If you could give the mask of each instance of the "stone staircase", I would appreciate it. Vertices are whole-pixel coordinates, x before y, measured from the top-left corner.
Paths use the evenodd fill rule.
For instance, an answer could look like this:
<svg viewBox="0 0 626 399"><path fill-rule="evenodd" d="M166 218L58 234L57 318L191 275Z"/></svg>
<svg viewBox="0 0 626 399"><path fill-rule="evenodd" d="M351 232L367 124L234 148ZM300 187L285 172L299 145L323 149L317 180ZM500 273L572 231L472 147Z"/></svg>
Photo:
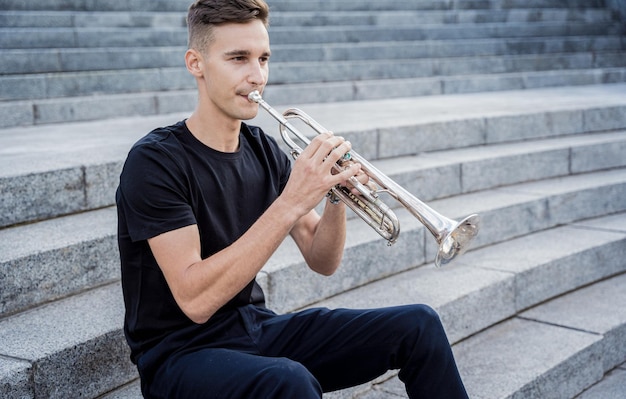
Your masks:
<svg viewBox="0 0 626 399"><path fill-rule="evenodd" d="M608 0L414 0L331 0L317 1L271 0L272 80L265 97L273 105L299 106L330 129L348 138L361 155L445 216L456 218L479 212L484 226L472 250L445 268L433 268L435 242L420 223L399 208L403 233L391 248L359 219L351 218L344 263L336 276L320 277L307 270L293 243L288 239L258 276L271 307L282 313L314 305L360 307L426 302L440 311L471 398L622 398L626 388L626 117L626 40L621 10ZM141 397L121 328L123 315L113 202L120 167L131 144L154 127L183 119L194 107L195 89L182 64L186 37L183 17L189 1L119 1L53 0L45 2L3 1L0 17L0 398L137 398ZM325 395L329 399L352 398L371 399L407 397L393 372L370 384ZM275 136L277 123L263 112L253 122Z"/></svg>
<svg viewBox="0 0 626 399"><path fill-rule="evenodd" d="M451 1L441 0L391 1L309 1L277 0L271 2L273 51L270 98L275 103L328 102L555 86L618 82L626 81L626 61L623 56L623 25L616 20L616 13L603 6L600 0L515 0ZM190 0L157 1L115 1L55 0L43 3L4 0L6 10L0 14L0 40L2 73L0 83L2 126L16 126L188 111L195 101L194 82L181 64L187 38L183 14Z"/></svg>

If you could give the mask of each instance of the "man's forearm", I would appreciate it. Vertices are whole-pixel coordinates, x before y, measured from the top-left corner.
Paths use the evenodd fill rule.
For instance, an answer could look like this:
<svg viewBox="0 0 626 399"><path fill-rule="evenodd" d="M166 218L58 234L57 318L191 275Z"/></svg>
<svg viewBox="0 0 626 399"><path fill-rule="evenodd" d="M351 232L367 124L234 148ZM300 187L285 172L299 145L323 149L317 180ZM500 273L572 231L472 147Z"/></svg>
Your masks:
<svg viewBox="0 0 626 399"><path fill-rule="evenodd" d="M336 271L340 264L343 254L346 236L346 207L343 203L333 204L326 200L324 211L317 227L311 247L311 252L309 261L309 267L319 273L325 275L331 275Z"/></svg>

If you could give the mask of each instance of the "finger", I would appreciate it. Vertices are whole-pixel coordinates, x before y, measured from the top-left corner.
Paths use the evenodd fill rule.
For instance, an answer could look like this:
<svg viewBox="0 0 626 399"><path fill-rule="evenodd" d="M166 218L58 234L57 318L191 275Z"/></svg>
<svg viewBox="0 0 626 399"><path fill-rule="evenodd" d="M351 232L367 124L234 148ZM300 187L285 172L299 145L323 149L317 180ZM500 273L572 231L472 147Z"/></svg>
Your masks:
<svg viewBox="0 0 626 399"><path fill-rule="evenodd" d="M347 153L351 150L351 144L349 141L345 141L342 137L339 141L329 141L333 147L324 159L326 161L334 163L341 162L344 158Z"/></svg>
<svg viewBox="0 0 626 399"><path fill-rule="evenodd" d="M356 179L362 184L364 185L368 185L369 183L369 175L368 175L361 169L357 175L356 174Z"/></svg>
<svg viewBox="0 0 626 399"><path fill-rule="evenodd" d="M321 144L320 149L325 157L328 156L331 152L333 150L337 147L341 145L345 141L343 137L331 135L326 138Z"/></svg>
<svg viewBox="0 0 626 399"><path fill-rule="evenodd" d="M309 158L313 158L318 156L317 154L326 141L330 139L333 136L331 132L326 132L315 136L307 146L304 150L302 154Z"/></svg>
<svg viewBox="0 0 626 399"><path fill-rule="evenodd" d="M360 171L361 169L361 165L356 163L352 164L340 172L335 175L336 180L337 178L337 183L335 184L339 184L346 185L350 178L357 175Z"/></svg>

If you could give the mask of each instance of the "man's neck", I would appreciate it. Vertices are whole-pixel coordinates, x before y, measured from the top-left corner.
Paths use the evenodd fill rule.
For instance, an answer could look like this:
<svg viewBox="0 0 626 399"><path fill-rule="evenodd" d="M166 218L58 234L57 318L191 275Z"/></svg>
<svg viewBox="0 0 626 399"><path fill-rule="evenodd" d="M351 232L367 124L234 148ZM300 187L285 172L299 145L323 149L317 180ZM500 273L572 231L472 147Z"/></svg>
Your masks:
<svg viewBox="0 0 626 399"><path fill-rule="evenodd" d="M200 113L197 109L186 121L187 127L194 136L201 142L207 146L215 150L228 153L238 151L239 145L239 134L241 126L241 121L217 121Z"/></svg>

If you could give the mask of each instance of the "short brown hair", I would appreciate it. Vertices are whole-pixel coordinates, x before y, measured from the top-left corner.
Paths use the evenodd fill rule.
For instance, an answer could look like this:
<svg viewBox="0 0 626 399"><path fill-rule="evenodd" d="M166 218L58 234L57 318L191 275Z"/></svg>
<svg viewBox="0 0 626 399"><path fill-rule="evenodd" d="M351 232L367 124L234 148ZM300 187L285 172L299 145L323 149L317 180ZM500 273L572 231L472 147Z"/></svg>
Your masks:
<svg viewBox="0 0 626 399"><path fill-rule="evenodd" d="M269 23L269 8L264 0L196 0L189 8L187 17L188 33L188 47L203 51L207 49L209 44L212 39L212 27L227 23L245 23L258 18L267 27Z"/></svg>

